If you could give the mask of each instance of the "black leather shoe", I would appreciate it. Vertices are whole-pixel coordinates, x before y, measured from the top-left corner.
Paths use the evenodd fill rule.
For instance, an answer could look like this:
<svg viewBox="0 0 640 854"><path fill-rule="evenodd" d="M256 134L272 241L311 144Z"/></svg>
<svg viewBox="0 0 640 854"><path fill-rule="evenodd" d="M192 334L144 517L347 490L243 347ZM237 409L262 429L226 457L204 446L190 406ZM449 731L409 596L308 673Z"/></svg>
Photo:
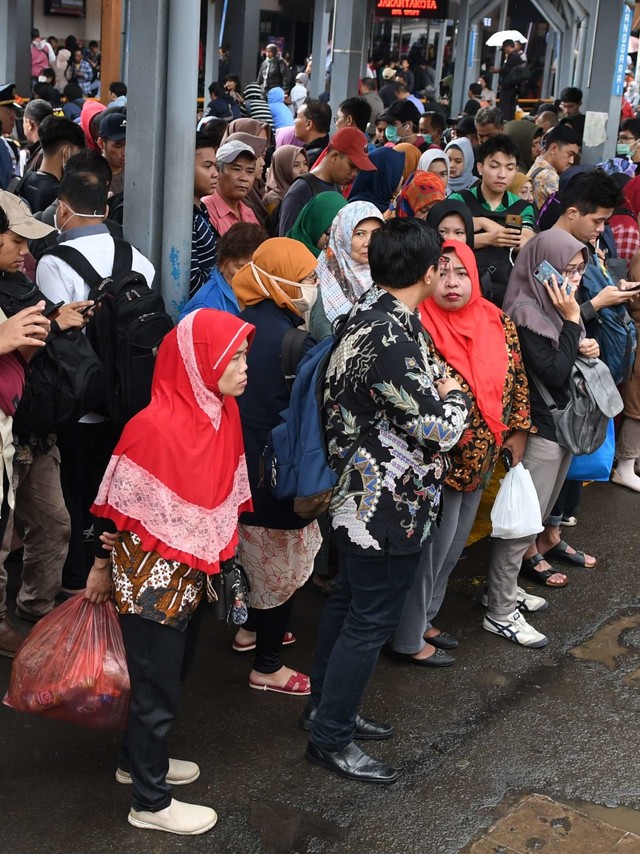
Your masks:
<svg viewBox="0 0 640 854"><path fill-rule="evenodd" d="M395 769L377 760L365 753L353 742L349 743L342 751L330 751L322 749L309 741L305 753L305 757L310 763L318 765L353 780L382 784L390 784L395 782L398 775Z"/></svg>
<svg viewBox="0 0 640 854"><path fill-rule="evenodd" d="M395 660L401 661L405 663L423 667L447 667L452 666L455 662L455 658L451 655L441 649L436 649L434 653L429 657L420 659L416 658L411 654L398 652L387 644L382 648L382 652L387 656Z"/></svg>
<svg viewBox="0 0 640 854"><path fill-rule="evenodd" d="M438 635L423 639L428 643L438 649L440 649L447 651L457 648L459 644L458 640L447 632L442 632Z"/></svg>
<svg viewBox="0 0 640 854"><path fill-rule="evenodd" d="M354 738L360 740L384 740L390 738L393 734L393 730L391 726L385 723L380 723L370 719L369 720L357 714ZM303 730L310 732L317 712L317 707L312 703L308 701L300 718L300 725Z"/></svg>

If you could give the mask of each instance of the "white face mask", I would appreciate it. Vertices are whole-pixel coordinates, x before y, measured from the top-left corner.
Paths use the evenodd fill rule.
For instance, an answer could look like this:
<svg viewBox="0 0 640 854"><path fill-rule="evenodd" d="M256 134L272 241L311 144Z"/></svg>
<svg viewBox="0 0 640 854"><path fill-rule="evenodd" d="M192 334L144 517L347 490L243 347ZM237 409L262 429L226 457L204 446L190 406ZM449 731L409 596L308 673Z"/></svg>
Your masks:
<svg viewBox="0 0 640 854"><path fill-rule="evenodd" d="M74 217L95 219L97 216L103 219L106 219L106 212L102 214L95 212L92 214L75 213L66 203L65 205L72 215L67 221ZM59 203L54 213L54 226L59 235L63 233L63 226L59 226L58 221L58 212L60 207Z"/></svg>
<svg viewBox="0 0 640 854"><path fill-rule="evenodd" d="M46 76L40 75L38 78L38 82L45 83L49 80L48 79Z"/></svg>
<svg viewBox="0 0 640 854"><path fill-rule="evenodd" d="M271 297L270 293L264 286L257 273L259 273L267 277L273 284L276 290L285 298L294 305L300 315L310 311L316 301L318 289L316 285L301 285L300 283L285 279L280 277L276 277L260 268L252 262L250 264L254 277L261 290L266 296ZM282 282L298 289L301 291L302 296L298 298L292 298L287 294L278 286L277 282Z"/></svg>

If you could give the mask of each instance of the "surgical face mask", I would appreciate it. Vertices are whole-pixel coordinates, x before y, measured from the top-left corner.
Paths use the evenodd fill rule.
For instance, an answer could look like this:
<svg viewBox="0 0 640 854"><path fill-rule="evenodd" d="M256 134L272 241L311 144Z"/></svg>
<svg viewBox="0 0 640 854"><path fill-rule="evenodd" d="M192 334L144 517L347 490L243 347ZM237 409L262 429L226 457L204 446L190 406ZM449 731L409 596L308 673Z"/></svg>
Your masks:
<svg viewBox="0 0 640 854"><path fill-rule="evenodd" d="M38 78L38 82L45 83L49 80L48 79L45 75L40 75Z"/></svg>
<svg viewBox="0 0 640 854"><path fill-rule="evenodd" d="M96 212L91 214L77 213L70 208L67 204L64 204L72 215L67 221L73 217L94 219L99 217L106 220L106 212L100 214ZM59 235L63 233L63 226L58 225L58 213L60 209L60 203L59 203L54 213L54 226Z"/></svg>
<svg viewBox="0 0 640 854"><path fill-rule="evenodd" d="M627 143L619 143L616 147L616 155L622 157L631 157L631 146Z"/></svg>
<svg viewBox="0 0 640 854"><path fill-rule="evenodd" d="M318 289L317 285L303 285L297 282L274 276L260 268L252 262L249 263L256 281L261 290L267 297L273 298L262 282L258 274L259 273L266 277L271 281L278 292L291 303L293 304L300 315L310 311L314 304L317 298ZM277 285L278 281L301 290L301 297L297 298L293 298L287 294Z"/></svg>
<svg viewBox="0 0 640 854"><path fill-rule="evenodd" d="M398 132L398 128L393 125L388 125L385 129L385 136L388 141L393 143L397 142L399 136Z"/></svg>
<svg viewBox="0 0 640 854"><path fill-rule="evenodd" d="M431 134L423 134L423 138L425 143L431 145L433 142L433 138Z"/></svg>

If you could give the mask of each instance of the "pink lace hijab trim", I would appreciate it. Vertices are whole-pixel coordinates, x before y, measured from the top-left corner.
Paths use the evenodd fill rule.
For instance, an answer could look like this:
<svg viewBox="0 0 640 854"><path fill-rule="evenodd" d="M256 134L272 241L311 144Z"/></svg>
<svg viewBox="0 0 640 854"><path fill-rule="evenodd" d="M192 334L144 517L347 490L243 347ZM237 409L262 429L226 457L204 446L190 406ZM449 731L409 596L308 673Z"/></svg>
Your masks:
<svg viewBox="0 0 640 854"><path fill-rule="evenodd" d="M240 456L231 491L223 503L211 509L200 507L180 497L154 476L125 455L111 457L95 503L98 507L107 505L122 515L137 520L150 535L171 549L191 555L209 564L217 564L220 555L236 534L238 521L238 508L251 498L251 494L245 456Z"/></svg>

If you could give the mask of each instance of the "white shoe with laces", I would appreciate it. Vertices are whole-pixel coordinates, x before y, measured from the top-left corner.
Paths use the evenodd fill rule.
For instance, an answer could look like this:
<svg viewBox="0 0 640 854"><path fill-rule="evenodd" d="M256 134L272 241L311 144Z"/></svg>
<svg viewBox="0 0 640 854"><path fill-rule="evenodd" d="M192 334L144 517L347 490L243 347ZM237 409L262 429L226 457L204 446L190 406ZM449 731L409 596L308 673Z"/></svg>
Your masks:
<svg viewBox="0 0 640 854"><path fill-rule="evenodd" d="M217 821L218 817L214 810L207 807L185 803L172 799L169 806L157 812L143 811L137 811L131 808L128 818L129 823L137 828L159 830L180 835L198 835L206 832L214 827Z"/></svg>
<svg viewBox="0 0 640 854"><path fill-rule="evenodd" d="M195 763L181 760L169 759L169 769L166 778L166 782L173 786L185 785L194 782L200 775L200 767ZM132 784L132 779L130 773L117 767L115 774L116 781L122 784Z"/></svg>
<svg viewBox="0 0 640 854"><path fill-rule="evenodd" d="M517 607L522 612L531 613L546 610L549 606L547 600L542 597L531 594L526 591L521 587L517 587ZM488 605L488 594L486 588L481 596L481 605L486 608Z"/></svg>
<svg viewBox="0 0 640 854"><path fill-rule="evenodd" d="M536 630L524 619L519 610L515 611L505 619L498 621L486 615L483 621L483 628L488 631L522 646L532 648L542 648L548 644L548 638Z"/></svg>

